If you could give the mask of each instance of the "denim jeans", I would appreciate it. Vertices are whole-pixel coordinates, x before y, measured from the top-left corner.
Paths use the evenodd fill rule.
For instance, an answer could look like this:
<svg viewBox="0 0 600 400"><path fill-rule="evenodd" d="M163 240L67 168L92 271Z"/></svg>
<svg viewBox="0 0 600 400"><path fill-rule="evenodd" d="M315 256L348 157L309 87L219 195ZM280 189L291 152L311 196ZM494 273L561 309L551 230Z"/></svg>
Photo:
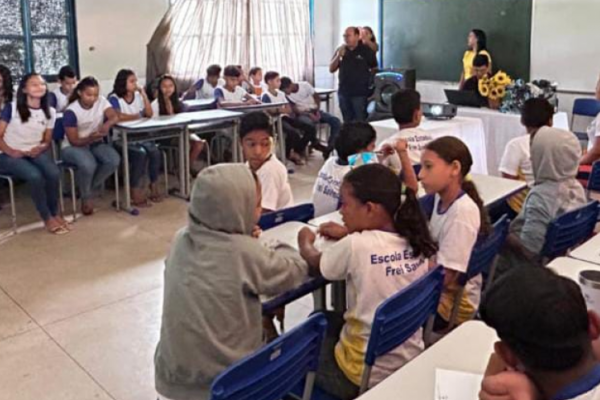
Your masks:
<svg viewBox="0 0 600 400"><path fill-rule="evenodd" d="M154 142L147 142L139 144L128 144L128 153L130 172L130 184L132 188L141 188L143 183L143 178L147 171L151 183L157 182L160 173L161 161L161 154ZM120 142L115 146L121 151Z"/></svg>
<svg viewBox="0 0 600 400"><path fill-rule="evenodd" d="M317 122L323 123L329 125L330 129L330 135L329 139L328 144L329 149L332 150L334 146L335 142L341 128L341 121L336 117L324 111L320 111L320 120ZM315 123L308 114L299 115L297 119L302 122L308 124L315 125Z"/></svg>
<svg viewBox="0 0 600 400"><path fill-rule="evenodd" d="M367 121L367 114L368 96L349 96L338 94L339 105L342 113L344 122L363 121Z"/></svg>
<svg viewBox="0 0 600 400"><path fill-rule="evenodd" d="M64 161L77 167L76 176L82 201L92 198L93 190L100 188L104 181L116 171L120 164L121 158L115 149L110 145L103 143L97 143L83 147L76 147L72 146L64 148L61 153L62 157Z"/></svg>
<svg viewBox="0 0 600 400"><path fill-rule="evenodd" d="M47 151L34 158L29 157L19 158L13 158L4 153L0 154L0 173L7 173L19 179L26 181L29 186L32 198L36 208L43 221L46 221L58 215L59 193L59 185L60 173L58 168L53 159L50 151Z"/></svg>

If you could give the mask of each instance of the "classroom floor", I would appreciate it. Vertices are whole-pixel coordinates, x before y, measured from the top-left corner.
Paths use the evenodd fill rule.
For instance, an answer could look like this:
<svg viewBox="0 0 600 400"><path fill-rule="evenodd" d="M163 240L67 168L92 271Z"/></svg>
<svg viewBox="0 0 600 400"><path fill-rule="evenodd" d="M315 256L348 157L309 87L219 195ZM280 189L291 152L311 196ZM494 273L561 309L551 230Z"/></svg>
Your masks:
<svg viewBox="0 0 600 400"><path fill-rule="evenodd" d="M36 221L37 216L25 190L21 185L17 207L22 233L0 242L0 389L0 400L151 400L156 398L154 390L153 355L159 336L162 301L164 260L175 232L185 225L187 202L176 198L170 198L135 217L113 211L108 198L98 202L98 211L94 216L79 219L72 234L64 236L53 236L45 232ZM297 168L290 178L296 203L309 202L315 177L323 161L321 157L314 155L306 166ZM290 328L304 320L312 310L312 298L305 297L286 308L286 328ZM6 193L0 193L0 236L11 225Z"/></svg>

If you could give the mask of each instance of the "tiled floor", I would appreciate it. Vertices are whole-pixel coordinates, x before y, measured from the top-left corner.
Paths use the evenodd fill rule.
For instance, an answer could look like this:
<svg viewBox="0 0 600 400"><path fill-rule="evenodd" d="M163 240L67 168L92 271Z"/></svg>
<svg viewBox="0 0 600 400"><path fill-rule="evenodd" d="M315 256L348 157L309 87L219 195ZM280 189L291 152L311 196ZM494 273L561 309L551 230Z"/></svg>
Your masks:
<svg viewBox="0 0 600 400"><path fill-rule="evenodd" d="M48 235L41 227L24 187L20 187L18 199L20 234L0 241L0 400L154 400L153 356L160 329L164 260L174 233L185 224L187 203L182 200L171 198L136 217L112 211L108 197L98 203L99 211L92 217L79 219L72 234L60 237ZM309 201L315 176L322 163L320 156L314 156L307 166L299 168L290 177L296 203ZM312 298L305 297L286 308L286 325L288 329L305 319L312 310ZM6 191L0 188L0 235L11 226Z"/></svg>

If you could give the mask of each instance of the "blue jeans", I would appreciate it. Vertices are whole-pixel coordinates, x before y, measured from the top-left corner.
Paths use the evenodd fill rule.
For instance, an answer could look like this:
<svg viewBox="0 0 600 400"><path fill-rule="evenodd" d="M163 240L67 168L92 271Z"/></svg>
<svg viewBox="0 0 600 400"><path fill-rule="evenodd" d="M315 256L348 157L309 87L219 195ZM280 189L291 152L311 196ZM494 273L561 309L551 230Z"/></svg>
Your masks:
<svg viewBox="0 0 600 400"><path fill-rule="evenodd" d="M64 161L77 167L76 176L82 200L87 200L91 198L94 190L100 188L107 178L111 176L118 168L120 164L120 157L116 150L110 145L103 143L97 143L83 147L77 147L71 146L63 149L61 154Z"/></svg>
<svg viewBox="0 0 600 400"><path fill-rule="evenodd" d="M339 103L340 109L342 113L344 122L363 121L367 121L367 114L368 96L349 96L338 94Z"/></svg>
<svg viewBox="0 0 600 400"><path fill-rule="evenodd" d="M323 123L329 125L330 129L330 135L328 143L328 146L331 151L334 147L335 141L340 131L341 127L341 121L336 117L324 111L320 111L321 119L317 122ZM297 119L302 122L310 124L314 126L315 122L310 118L308 114L299 115Z"/></svg>
<svg viewBox="0 0 600 400"><path fill-rule="evenodd" d="M31 196L38 212L44 222L58 215L59 193L59 185L60 173L58 168L53 159L50 151L46 151L35 158L26 157L22 158L13 158L4 153L0 154L0 173L7 173L19 179L26 181L29 186L31 192Z"/></svg>
<svg viewBox="0 0 600 400"><path fill-rule="evenodd" d="M128 144L128 153L130 172L130 184L132 188L142 188L143 178L147 170L151 183L157 182L160 173L161 161L161 153L155 143L151 142L147 142L139 144ZM117 147L121 150L121 144L118 142Z"/></svg>

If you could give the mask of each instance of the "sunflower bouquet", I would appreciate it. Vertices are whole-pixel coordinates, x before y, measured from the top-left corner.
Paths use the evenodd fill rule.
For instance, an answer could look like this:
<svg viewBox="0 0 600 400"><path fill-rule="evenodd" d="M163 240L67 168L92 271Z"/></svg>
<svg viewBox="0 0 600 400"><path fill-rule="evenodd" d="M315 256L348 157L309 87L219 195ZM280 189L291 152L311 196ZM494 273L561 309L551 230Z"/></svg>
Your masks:
<svg viewBox="0 0 600 400"><path fill-rule="evenodd" d="M500 101L505 97L506 93L506 87L512 83L512 80L509 75L502 71L498 71L494 76L490 77L485 77L479 80L478 84L478 88L479 92L482 96L494 101Z"/></svg>

